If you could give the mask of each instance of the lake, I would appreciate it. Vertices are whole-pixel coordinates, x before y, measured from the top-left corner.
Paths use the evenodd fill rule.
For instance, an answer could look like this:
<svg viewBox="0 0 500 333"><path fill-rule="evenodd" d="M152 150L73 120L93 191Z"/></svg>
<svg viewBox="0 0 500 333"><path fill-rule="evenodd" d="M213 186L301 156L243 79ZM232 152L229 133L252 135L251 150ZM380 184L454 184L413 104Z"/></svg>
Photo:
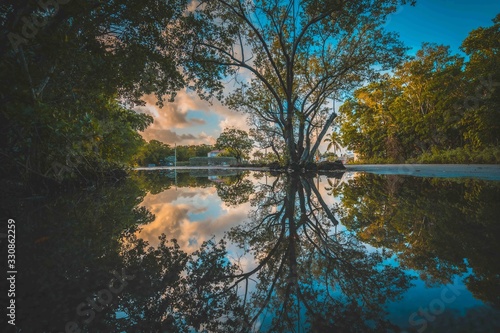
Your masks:
<svg viewBox="0 0 500 333"><path fill-rule="evenodd" d="M350 172L319 176L293 175L252 171L198 169L133 171L127 179L112 185L67 192L48 197L6 196L2 203L6 216L16 222L16 248L15 321L23 332L418 332L500 332L500 181L468 177L451 178ZM6 243L2 238L2 248L6 251Z"/></svg>

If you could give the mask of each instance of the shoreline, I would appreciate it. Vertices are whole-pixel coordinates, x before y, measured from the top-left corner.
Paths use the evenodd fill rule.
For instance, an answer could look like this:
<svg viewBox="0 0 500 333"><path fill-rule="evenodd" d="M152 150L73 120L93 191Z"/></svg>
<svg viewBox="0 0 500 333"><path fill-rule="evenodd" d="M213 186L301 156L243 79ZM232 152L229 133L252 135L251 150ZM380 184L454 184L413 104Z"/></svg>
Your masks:
<svg viewBox="0 0 500 333"><path fill-rule="evenodd" d="M500 180L500 165L496 164L367 164L351 165L347 164L345 166L348 172L366 172L378 174L397 175L407 175L423 177L456 178L470 177L491 180Z"/></svg>
<svg viewBox="0 0 500 333"><path fill-rule="evenodd" d="M334 172L365 172L377 174L396 175L406 175L422 177L457 178L469 177L470 178L479 178L487 180L500 180L500 165L496 164L351 164L345 164L346 170L338 170ZM141 167L133 168L133 170L143 171L160 170L197 170L201 169L216 170L237 170L260 171L265 172L271 170L267 167L250 167L212 166L158 166L154 167Z"/></svg>

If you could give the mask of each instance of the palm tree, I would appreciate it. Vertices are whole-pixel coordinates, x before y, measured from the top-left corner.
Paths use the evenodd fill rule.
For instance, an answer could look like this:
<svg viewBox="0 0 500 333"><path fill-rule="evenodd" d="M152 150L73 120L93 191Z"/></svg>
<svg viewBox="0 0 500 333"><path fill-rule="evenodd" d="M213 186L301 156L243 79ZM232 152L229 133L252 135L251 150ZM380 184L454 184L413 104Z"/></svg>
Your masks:
<svg viewBox="0 0 500 333"><path fill-rule="evenodd" d="M334 131L330 134L330 136L323 141L328 142L329 142L327 149L328 151L333 148L333 153L336 154L336 152L341 150L340 140L340 136L338 132Z"/></svg>

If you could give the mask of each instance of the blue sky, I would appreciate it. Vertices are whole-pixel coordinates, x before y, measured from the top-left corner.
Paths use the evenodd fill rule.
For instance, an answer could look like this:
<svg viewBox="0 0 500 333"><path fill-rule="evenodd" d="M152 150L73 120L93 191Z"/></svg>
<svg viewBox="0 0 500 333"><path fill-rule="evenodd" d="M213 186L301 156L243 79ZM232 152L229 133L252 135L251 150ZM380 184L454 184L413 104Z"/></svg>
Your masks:
<svg viewBox="0 0 500 333"><path fill-rule="evenodd" d="M429 42L451 46L451 51L458 54L460 43L466 38L470 31L479 27L485 27L493 25L492 20L500 11L500 0L417 0L417 5L413 7L408 5L401 7L396 13L392 15L386 29L399 33L402 41L408 46L413 48L409 54L414 54L420 47L423 42Z"/></svg>
<svg viewBox="0 0 500 333"><path fill-rule="evenodd" d="M471 31L479 27L487 27L493 25L492 20L500 11L500 0L417 0L416 6L405 5L399 8L396 13L392 14L388 22L385 26L387 30L399 33L401 40L411 49L408 53L413 55L420 49L423 42L428 42L447 45L451 46L451 53L460 53L459 46ZM230 110L215 100L212 104L199 100L194 93L180 91L174 103L167 103L161 111L155 104L156 100L150 96L145 99L147 107L137 108L139 112L150 113L156 121L142 134L146 140L156 139L171 145L202 144L214 144L216 139L224 128L230 126L248 130L244 115Z"/></svg>

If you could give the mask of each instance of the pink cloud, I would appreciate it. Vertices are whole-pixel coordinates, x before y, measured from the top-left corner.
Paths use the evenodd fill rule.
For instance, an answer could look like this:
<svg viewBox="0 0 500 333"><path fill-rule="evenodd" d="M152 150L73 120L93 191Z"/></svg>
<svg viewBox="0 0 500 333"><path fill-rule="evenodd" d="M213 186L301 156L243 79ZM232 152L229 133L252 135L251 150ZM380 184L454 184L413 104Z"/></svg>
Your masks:
<svg viewBox="0 0 500 333"><path fill-rule="evenodd" d="M142 113L150 115L154 118L154 122L145 131L141 133L145 140L149 141L154 139L169 144L214 144L216 139L225 127L236 127L248 131L248 126L246 122L246 115L229 109L217 100L214 100L210 102L202 100L193 92L187 92L184 90L178 92L174 102L165 102L163 108L156 105L158 99L152 95L147 95L143 96L144 106L138 106L134 108L136 112ZM201 117L188 119L188 112L192 110L201 111L207 114L214 114L223 119L217 125L209 129L204 128L205 132L201 131L198 127L207 124L206 120ZM176 133L175 129L183 129L183 134Z"/></svg>

